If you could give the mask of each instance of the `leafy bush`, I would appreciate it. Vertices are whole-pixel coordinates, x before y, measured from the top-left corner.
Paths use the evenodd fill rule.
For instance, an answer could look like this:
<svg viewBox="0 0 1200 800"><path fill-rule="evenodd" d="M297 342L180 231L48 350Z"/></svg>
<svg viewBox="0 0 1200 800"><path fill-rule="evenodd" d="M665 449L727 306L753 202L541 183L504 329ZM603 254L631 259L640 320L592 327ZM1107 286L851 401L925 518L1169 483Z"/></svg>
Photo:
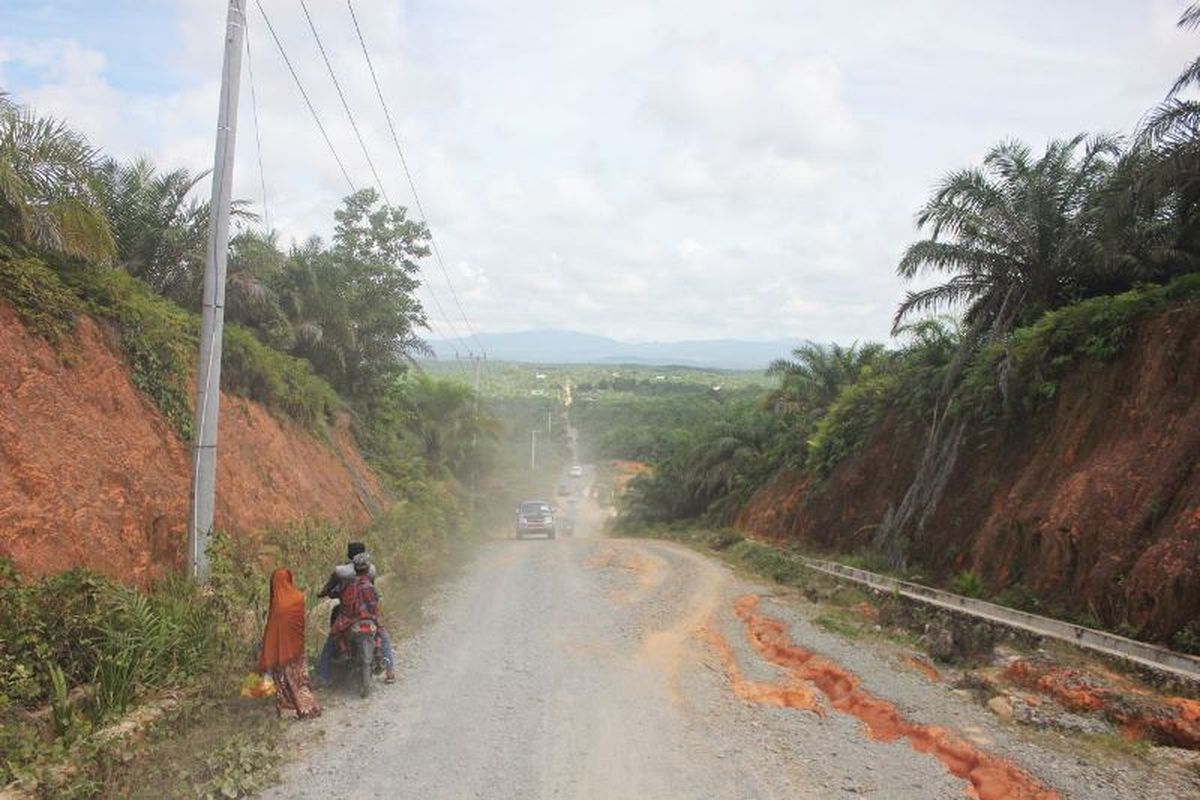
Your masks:
<svg viewBox="0 0 1200 800"><path fill-rule="evenodd" d="M0 295L9 301L31 331L56 343L72 332L76 317L83 312L114 324L122 351L128 361L132 382L151 401L182 440L190 441L193 423L192 410L193 379L198 348L199 317L152 292L146 285L123 270L74 266L57 270L39 259L18 256L5 247L0 250ZM222 389L251 399L318 432L343 405L333 388L316 374L308 362L273 349L239 326L226 324L223 339Z"/></svg>
<svg viewBox="0 0 1200 800"><path fill-rule="evenodd" d="M0 297L8 301L29 330L53 343L58 343L73 331L76 318L81 311L81 305L73 293L66 289L53 271L38 259L21 255L6 247L0 246Z"/></svg>
<svg viewBox="0 0 1200 800"><path fill-rule="evenodd" d="M992 599L995 603L1019 610L1034 613L1045 613L1044 605L1035 592L1026 585L1017 583L1006 588Z"/></svg>
<svg viewBox="0 0 1200 800"><path fill-rule="evenodd" d="M228 323L224 328L223 343L222 384L225 389L249 398L286 415L315 431L323 432L325 426L343 405L335 390L315 373L308 361L285 354L262 343L249 330Z"/></svg>
<svg viewBox="0 0 1200 800"><path fill-rule="evenodd" d="M809 469L820 477L827 477L843 459L858 452L893 401L899 382L894 374L881 374L866 377L844 388L818 424L809 444L807 464Z"/></svg>
<svg viewBox="0 0 1200 800"><path fill-rule="evenodd" d="M139 281L121 270L96 268L60 270L62 281L75 292L89 313L113 323L119 334L121 348L129 362L132 382L162 413L168 424L184 441L190 441L192 433L192 378L198 343L198 321L195 316L153 293Z"/></svg>
<svg viewBox="0 0 1200 800"><path fill-rule="evenodd" d="M1175 634L1172 640L1172 645L1177 651L1200 656L1200 617L1193 620Z"/></svg>
<svg viewBox="0 0 1200 800"><path fill-rule="evenodd" d="M1121 294L1094 298L1047 312L1035 323L1016 330L1007 341L992 345L979 355L968 370L956 399L959 407L972 412L997 413L1003 411L1003 392L1007 392L1012 401L1009 406L1030 412L1055 397L1061 381L1073 365L1084 359L1109 361L1118 356L1136 329L1136 323L1150 312L1167 305L1200 300L1200 272L1183 276L1166 285L1142 286Z"/></svg>
<svg viewBox="0 0 1200 800"><path fill-rule="evenodd" d="M986 593L986 588L978 576L973 571L965 570L958 573L950 582L947 588L950 592L970 598L982 598Z"/></svg>
<svg viewBox="0 0 1200 800"><path fill-rule="evenodd" d="M74 570L28 583L21 583L10 562L0 560L0 605L7 611L0 620L0 700L29 706L56 698L57 677L73 686L94 682L97 688L95 709L100 717L123 710L141 687L161 686L205 668L216 654L217 612L213 600L182 579L169 580L152 593L143 593L82 570ZM31 665L50 665L41 673L32 672Z"/></svg>
<svg viewBox="0 0 1200 800"><path fill-rule="evenodd" d="M273 743L247 734L235 737L215 752L205 763L209 779L198 788L195 796L204 800L233 800L254 795L273 784L278 778Z"/></svg>

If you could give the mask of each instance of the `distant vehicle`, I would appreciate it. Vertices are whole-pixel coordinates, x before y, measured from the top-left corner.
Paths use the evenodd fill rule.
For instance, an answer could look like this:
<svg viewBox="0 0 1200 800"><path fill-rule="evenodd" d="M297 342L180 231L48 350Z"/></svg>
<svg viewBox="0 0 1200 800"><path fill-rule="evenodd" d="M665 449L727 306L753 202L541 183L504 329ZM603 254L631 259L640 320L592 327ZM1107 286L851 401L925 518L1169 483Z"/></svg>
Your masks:
<svg viewBox="0 0 1200 800"><path fill-rule="evenodd" d="M555 520L552 509L549 503L539 500L528 500L521 503L516 512L515 535L517 539L522 539L529 534L544 534L550 539L555 539Z"/></svg>
<svg viewBox="0 0 1200 800"><path fill-rule="evenodd" d="M567 483L559 483L557 490L557 496L569 496L571 491Z"/></svg>
<svg viewBox="0 0 1200 800"><path fill-rule="evenodd" d="M579 465L575 465L570 468L569 473L570 477L575 478L582 477L583 473L583 468Z"/></svg>

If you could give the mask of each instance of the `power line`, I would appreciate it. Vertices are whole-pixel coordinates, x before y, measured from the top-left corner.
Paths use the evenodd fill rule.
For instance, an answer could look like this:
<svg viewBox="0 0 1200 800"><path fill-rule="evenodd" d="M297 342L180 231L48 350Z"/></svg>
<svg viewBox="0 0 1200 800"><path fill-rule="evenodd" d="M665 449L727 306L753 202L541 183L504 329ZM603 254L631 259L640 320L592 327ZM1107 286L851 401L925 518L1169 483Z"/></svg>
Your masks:
<svg viewBox="0 0 1200 800"><path fill-rule="evenodd" d="M349 175L307 93L270 20L263 7L261 0L256 0L256 5L266 24L275 43L321 134L349 187L352 194L357 190Z"/></svg>
<svg viewBox="0 0 1200 800"><path fill-rule="evenodd" d="M340 170L352 194L358 191L337 151L300 78L260 0L255 0L257 7L267 26L273 40L329 150ZM432 286L427 281L426 285L436 308L451 331L454 338L465 345L465 340L458 333L442 306ZM381 193L384 192L380 184ZM348 105L346 109L349 115Z"/></svg>
<svg viewBox="0 0 1200 800"><path fill-rule="evenodd" d="M384 112L393 141L414 199L414 203L429 234L431 249L453 298L466 329L481 353L486 357L486 352L466 314L446 268L439 249L435 240L406 159L389 109L380 85L351 0L347 0L347 5L378 97Z"/></svg>
<svg viewBox="0 0 1200 800"><path fill-rule="evenodd" d="M252 64L250 35L247 25L245 40L247 64L251 96L252 114L254 123L257 158L262 196L265 229L270 233L271 229L264 170L258 108Z"/></svg>
<svg viewBox="0 0 1200 800"><path fill-rule="evenodd" d="M302 9L342 105L348 118L353 131L385 203L390 207L391 203L353 114L350 108L327 53L307 6L306 0L300 0L300 5Z"/></svg>
<svg viewBox="0 0 1200 800"><path fill-rule="evenodd" d="M383 182L375 165L341 85L314 22L305 0L298 0L322 57L349 122L384 202L391 207L391 202ZM432 286L426 283L435 306L449 327L456 339L470 350L469 346L459 334L454 324L444 310Z"/></svg>

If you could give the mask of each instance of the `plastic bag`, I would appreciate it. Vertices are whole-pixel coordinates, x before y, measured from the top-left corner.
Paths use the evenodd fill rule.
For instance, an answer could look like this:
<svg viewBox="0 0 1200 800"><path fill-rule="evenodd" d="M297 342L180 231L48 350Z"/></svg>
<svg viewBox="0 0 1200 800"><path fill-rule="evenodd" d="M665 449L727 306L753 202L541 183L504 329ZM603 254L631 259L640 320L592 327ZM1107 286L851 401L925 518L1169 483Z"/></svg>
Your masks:
<svg viewBox="0 0 1200 800"><path fill-rule="evenodd" d="M252 672L245 676L240 685L240 696L248 698L259 698L273 696L277 690L270 675L262 675Z"/></svg>

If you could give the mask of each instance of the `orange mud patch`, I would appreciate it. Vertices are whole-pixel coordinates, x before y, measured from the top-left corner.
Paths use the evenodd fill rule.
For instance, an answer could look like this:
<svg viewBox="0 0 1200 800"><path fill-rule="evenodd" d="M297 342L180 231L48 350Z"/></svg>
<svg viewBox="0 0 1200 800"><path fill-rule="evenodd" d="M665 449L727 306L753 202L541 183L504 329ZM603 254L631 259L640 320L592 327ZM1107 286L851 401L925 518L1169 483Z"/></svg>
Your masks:
<svg viewBox="0 0 1200 800"><path fill-rule="evenodd" d="M619 490L623 490L631 479L639 475L651 472L650 466L642 462L615 460L609 463L614 473L613 482Z"/></svg>
<svg viewBox="0 0 1200 800"><path fill-rule="evenodd" d="M1019 686L1038 691L1050 697L1068 709L1076 711L1097 711L1102 709L1105 705L1101 695L1105 689L1087 678L1085 674L1073 669L1055 666L1044 668L1021 658L1009 665L1002 674L1004 678Z"/></svg>
<svg viewBox="0 0 1200 800"><path fill-rule="evenodd" d="M787 684L809 683L824 695L830 707L859 719L871 739L885 743L904 738L915 751L931 755L940 761L950 773L971 783L970 796L979 800L1057 800L1059 795L1043 786L1016 766L986 754L942 728L912 723L906 720L893 705L859 688L859 679L836 664L791 643L785 623L758 613L759 596L749 595L735 601L735 614L745 624L748 638L754 649L768 661L791 671Z"/></svg>
<svg viewBox="0 0 1200 800"><path fill-rule="evenodd" d="M732 648L721 633L708 625L701 633L701 638L713 646L721 658L735 695L741 699L749 702L808 711L824 717L825 713L821 707L815 689L807 683L793 679L782 685L751 681L743 676Z"/></svg>
<svg viewBox="0 0 1200 800"><path fill-rule="evenodd" d="M1200 722L1200 701L1186 699L1184 698L1172 698L1170 703L1180 709L1180 715L1183 720L1187 722L1194 723Z"/></svg>
<svg viewBox="0 0 1200 800"><path fill-rule="evenodd" d="M1124 677L1105 670L1080 670L1041 660L1020 659L1009 665L1002 674L1003 678L1018 686L1036 691L1071 710L1097 712L1116 725L1126 739L1147 740L1155 743L1191 749L1200 749L1200 701L1177 697L1160 697L1133 683Z"/></svg>
<svg viewBox="0 0 1200 800"><path fill-rule="evenodd" d="M111 332L87 317L80 317L70 340L56 348L28 331L6 303L0 300L0 556L11 559L22 575L33 577L83 566L129 583L148 585L179 568L186 538L190 465L188 447L132 382L124 356L110 345ZM345 415L321 437L249 400L222 393L220 421L221 450L217 465L216 527L241 535L242 547L253 552L257 532L306 519L332 521L358 529L389 501L356 447Z"/></svg>
<svg viewBox="0 0 1200 800"><path fill-rule="evenodd" d="M874 606L867 602L863 601L852 606L853 610L865 619L873 622L877 620L878 616L878 611Z"/></svg>
<svg viewBox="0 0 1200 800"><path fill-rule="evenodd" d="M936 668L927 661L921 658L913 656L902 656L901 662L915 669L925 675L931 681L935 682L939 680L940 676Z"/></svg>

